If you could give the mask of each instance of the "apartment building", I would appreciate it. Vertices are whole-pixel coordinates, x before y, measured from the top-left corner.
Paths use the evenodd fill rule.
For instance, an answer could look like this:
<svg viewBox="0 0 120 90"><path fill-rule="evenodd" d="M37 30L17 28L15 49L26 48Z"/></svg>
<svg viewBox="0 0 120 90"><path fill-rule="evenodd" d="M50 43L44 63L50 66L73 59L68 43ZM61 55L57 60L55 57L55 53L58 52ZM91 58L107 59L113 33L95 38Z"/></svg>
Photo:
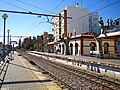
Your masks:
<svg viewBox="0 0 120 90"><path fill-rule="evenodd" d="M74 35L74 30L76 30L76 34L79 35L77 34L89 32L89 15L88 15L89 13L87 8L83 8L79 5L78 4L75 6L66 6L64 10L63 9L60 13L56 14L61 17L54 17L53 20L54 26L53 24L53 29L54 33L55 41L59 41L62 35L64 34L65 38L68 34ZM66 17L72 17L72 19L68 18Z"/></svg>
<svg viewBox="0 0 120 90"><path fill-rule="evenodd" d="M59 46L60 52L60 53L65 54L66 50L66 48L64 47L66 47L65 43L61 41L61 38L64 34L64 37L70 36L71 35L73 40L73 38L77 38L83 33L92 33L94 32L98 34L99 32L100 34L100 29L98 19L99 21L99 16L97 12L93 13L89 13L88 9L87 8L83 8L78 4L75 6L66 6L62 11L57 14L60 17L54 17L52 21L53 21L53 26L54 38L54 42L59 42L59 45L54 45L55 48L53 49L56 50ZM76 55L75 51L78 46L78 48L80 52L80 39L76 39L76 43L73 41L69 41L72 42L73 48L73 55ZM73 19L68 18L70 17ZM79 53L77 54L80 55Z"/></svg>
<svg viewBox="0 0 120 90"><path fill-rule="evenodd" d="M89 16L89 25L90 33L94 33L93 32L97 34L100 34L100 28L98 20L99 22L99 16L97 12L93 12L95 13L90 13Z"/></svg>
<svg viewBox="0 0 120 90"><path fill-rule="evenodd" d="M62 35L64 34L65 38L69 33L69 35L73 35L73 36L75 35L74 30L76 31L76 35L78 35L82 33L89 33L89 32L93 33L93 32L97 34L100 34L100 28L98 20L99 22L99 16L97 12L91 13L90 14L87 8L83 8L78 4L75 6L66 6L65 9L63 9L60 13L56 14L61 17L54 17L53 20L53 29L55 40L55 41L59 41ZM73 19L68 18L66 17L70 17Z"/></svg>

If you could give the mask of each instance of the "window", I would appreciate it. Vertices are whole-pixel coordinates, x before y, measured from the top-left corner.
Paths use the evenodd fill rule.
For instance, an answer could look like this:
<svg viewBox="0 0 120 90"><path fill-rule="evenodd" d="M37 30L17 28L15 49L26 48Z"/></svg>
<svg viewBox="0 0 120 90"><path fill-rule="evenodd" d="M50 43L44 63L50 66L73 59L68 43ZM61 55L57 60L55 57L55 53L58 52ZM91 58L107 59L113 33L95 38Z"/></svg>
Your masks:
<svg viewBox="0 0 120 90"><path fill-rule="evenodd" d="M90 45L90 51L95 51L96 44L93 42L91 42Z"/></svg>
<svg viewBox="0 0 120 90"><path fill-rule="evenodd" d="M120 45L120 41L119 42L118 40L117 45Z"/></svg>
<svg viewBox="0 0 120 90"><path fill-rule="evenodd" d="M119 21L116 21L116 25L119 25Z"/></svg>
<svg viewBox="0 0 120 90"><path fill-rule="evenodd" d="M72 33L70 33L70 36L72 36Z"/></svg>
<svg viewBox="0 0 120 90"><path fill-rule="evenodd" d="M57 34L58 34L57 30L56 33Z"/></svg>
<svg viewBox="0 0 120 90"><path fill-rule="evenodd" d="M75 43L75 55L78 54L78 43Z"/></svg>
<svg viewBox="0 0 120 90"><path fill-rule="evenodd" d="M64 43L62 46L62 54L64 54Z"/></svg>
<svg viewBox="0 0 120 90"><path fill-rule="evenodd" d="M104 54L108 54L109 52L109 44L108 43L104 43Z"/></svg>
<svg viewBox="0 0 120 90"><path fill-rule="evenodd" d="M94 17L94 21L97 21L98 20L97 17Z"/></svg>
<svg viewBox="0 0 120 90"><path fill-rule="evenodd" d="M60 53L61 51L61 45L59 45Z"/></svg>
<svg viewBox="0 0 120 90"><path fill-rule="evenodd" d="M97 24L94 24L94 27L97 27Z"/></svg>
<svg viewBox="0 0 120 90"><path fill-rule="evenodd" d="M71 42L70 47L70 55L73 55L73 44Z"/></svg>

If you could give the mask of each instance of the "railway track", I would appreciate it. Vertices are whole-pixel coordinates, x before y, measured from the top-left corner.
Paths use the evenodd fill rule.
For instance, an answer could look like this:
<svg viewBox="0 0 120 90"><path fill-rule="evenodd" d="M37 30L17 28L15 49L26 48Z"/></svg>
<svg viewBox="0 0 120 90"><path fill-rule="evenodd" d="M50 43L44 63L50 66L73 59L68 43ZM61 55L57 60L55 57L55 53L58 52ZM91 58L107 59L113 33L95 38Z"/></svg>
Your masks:
<svg viewBox="0 0 120 90"><path fill-rule="evenodd" d="M39 57L31 55L30 55L26 53L27 54L22 54L23 56L36 64L38 66L43 69L58 80L59 81L65 86L69 88L69 90L120 90L120 83L116 81L112 80L106 79L105 78L100 76L101 77L97 76L99 75L93 74L84 70L79 69L66 65L52 61L46 58L47 59Z"/></svg>

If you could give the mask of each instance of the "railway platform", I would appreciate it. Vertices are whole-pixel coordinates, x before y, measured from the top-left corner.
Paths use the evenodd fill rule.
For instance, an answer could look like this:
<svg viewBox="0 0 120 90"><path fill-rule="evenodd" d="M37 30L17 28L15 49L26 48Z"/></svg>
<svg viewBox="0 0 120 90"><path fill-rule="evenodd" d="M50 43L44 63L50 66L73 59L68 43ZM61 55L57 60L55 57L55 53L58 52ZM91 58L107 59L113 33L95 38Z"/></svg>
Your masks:
<svg viewBox="0 0 120 90"><path fill-rule="evenodd" d="M4 78L3 82L0 82L1 87L0 90L61 90L61 89L58 85L53 82L46 76L36 67L28 62L26 59L21 56L20 57L16 51L13 56L14 58L15 59L11 61L10 59L8 63L7 61L8 65L8 67L6 71L6 73L7 74L3 75L1 72L0 79L1 80L3 76L5 77Z"/></svg>
<svg viewBox="0 0 120 90"><path fill-rule="evenodd" d="M97 63L103 65L101 64L109 66L110 65L111 66L120 68L120 59L102 59L94 57L84 56L80 56L68 55L64 55L52 53L40 52L32 51L30 52L37 53L38 53L51 56L57 56L63 58L71 59L80 61L85 62L95 63L96 64Z"/></svg>

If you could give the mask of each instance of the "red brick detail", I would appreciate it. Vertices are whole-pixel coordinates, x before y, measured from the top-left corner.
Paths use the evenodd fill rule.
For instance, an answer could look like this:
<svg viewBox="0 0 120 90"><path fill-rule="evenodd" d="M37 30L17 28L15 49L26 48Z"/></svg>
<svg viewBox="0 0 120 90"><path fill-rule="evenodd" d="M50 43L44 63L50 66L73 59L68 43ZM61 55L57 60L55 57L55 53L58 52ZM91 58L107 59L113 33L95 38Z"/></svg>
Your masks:
<svg viewBox="0 0 120 90"><path fill-rule="evenodd" d="M80 49L80 54L82 57L83 53L83 38L81 37Z"/></svg>

